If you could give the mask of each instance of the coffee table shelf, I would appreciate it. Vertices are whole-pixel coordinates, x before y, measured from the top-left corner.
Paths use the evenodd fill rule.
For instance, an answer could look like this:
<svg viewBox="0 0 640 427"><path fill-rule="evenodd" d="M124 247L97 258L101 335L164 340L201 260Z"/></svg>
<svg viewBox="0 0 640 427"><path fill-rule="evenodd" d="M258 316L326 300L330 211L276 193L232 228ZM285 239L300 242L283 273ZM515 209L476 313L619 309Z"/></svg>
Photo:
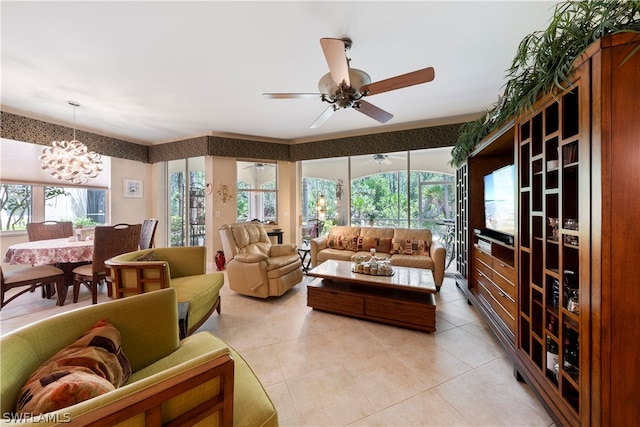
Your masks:
<svg viewBox="0 0 640 427"><path fill-rule="evenodd" d="M308 275L318 277L308 285L308 298L307 305L314 309L403 327L428 332L435 331L436 290L431 271L401 267L393 267L397 274L393 276L377 276L376 280L371 280L371 276L351 273L351 262L329 260L309 271ZM397 277L404 277L413 280L397 281Z"/></svg>

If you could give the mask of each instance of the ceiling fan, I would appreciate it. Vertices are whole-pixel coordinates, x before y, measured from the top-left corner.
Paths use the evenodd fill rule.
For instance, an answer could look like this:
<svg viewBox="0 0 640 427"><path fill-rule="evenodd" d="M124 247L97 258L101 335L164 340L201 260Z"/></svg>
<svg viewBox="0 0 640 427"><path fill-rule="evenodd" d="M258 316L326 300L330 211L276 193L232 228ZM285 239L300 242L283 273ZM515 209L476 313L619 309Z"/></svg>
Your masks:
<svg viewBox="0 0 640 427"><path fill-rule="evenodd" d="M374 154L371 159L364 163L366 164L371 162L375 162L380 165L384 163L385 164L392 164L392 161L390 160L388 155L378 154Z"/></svg>
<svg viewBox="0 0 640 427"><path fill-rule="evenodd" d="M265 168L270 167L275 167L275 165L274 164L264 163L255 163L245 167L244 169L252 168L256 168L259 171L263 171Z"/></svg>
<svg viewBox="0 0 640 427"><path fill-rule="evenodd" d="M353 108L383 124L391 119L393 115L362 99L365 97L432 81L436 75L434 69L430 67L415 71L372 83L369 75L364 71L349 67L350 59L346 57L345 52L350 49L352 42L350 38L321 38L320 43L330 71L321 78L318 85L320 93L264 93L263 96L270 99L319 98L330 105L316 120L310 127L316 128L322 125L335 112L342 108Z"/></svg>

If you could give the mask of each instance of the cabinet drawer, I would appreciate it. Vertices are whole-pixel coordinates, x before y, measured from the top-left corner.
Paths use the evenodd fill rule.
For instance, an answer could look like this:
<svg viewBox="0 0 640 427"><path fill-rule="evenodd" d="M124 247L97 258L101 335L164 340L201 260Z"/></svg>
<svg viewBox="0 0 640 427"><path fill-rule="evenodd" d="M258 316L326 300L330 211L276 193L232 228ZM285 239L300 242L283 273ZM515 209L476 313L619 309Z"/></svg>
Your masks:
<svg viewBox="0 0 640 427"><path fill-rule="evenodd" d="M478 268L474 268L473 271L473 280L477 282L481 283L486 287L490 288L488 287L492 286L491 271L486 271Z"/></svg>
<svg viewBox="0 0 640 427"><path fill-rule="evenodd" d="M474 256L478 259L485 263L486 265L491 266L492 264L493 257L488 253L481 250L476 246L474 246Z"/></svg>
<svg viewBox="0 0 640 427"><path fill-rule="evenodd" d="M364 297L350 294L333 290L324 289L321 287L316 287L308 286L308 306L315 308L344 313L361 315L364 314Z"/></svg>
<svg viewBox="0 0 640 427"><path fill-rule="evenodd" d="M426 295L430 303L424 304L417 304L404 301L396 301L373 297L366 297L365 306L365 314L368 316L399 321L412 324L427 326L435 325L435 299L433 295Z"/></svg>
<svg viewBox="0 0 640 427"><path fill-rule="evenodd" d="M493 271L490 266L491 265L487 265L482 262L476 262L475 265L475 269L477 269L480 275L484 275L486 277L490 280L492 280L493 276Z"/></svg>
<svg viewBox="0 0 640 427"><path fill-rule="evenodd" d="M516 281L516 273L515 268L496 258L493 258L492 266L494 270L505 278L509 281L513 283Z"/></svg>
<svg viewBox="0 0 640 427"><path fill-rule="evenodd" d="M498 273L492 275L493 283L505 293L511 297L511 299L515 301L516 296L516 289L513 281L508 281Z"/></svg>
<svg viewBox="0 0 640 427"><path fill-rule="evenodd" d="M490 305L493 310L510 330L511 332L515 333L516 326L515 323L515 317L506 310L495 298L488 288L481 282L477 288L480 296Z"/></svg>
<svg viewBox="0 0 640 427"><path fill-rule="evenodd" d="M497 302L509 313L515 318L516 310L515 302L507 294L493 282L493 286L490 290L492 295Z"/></svg>

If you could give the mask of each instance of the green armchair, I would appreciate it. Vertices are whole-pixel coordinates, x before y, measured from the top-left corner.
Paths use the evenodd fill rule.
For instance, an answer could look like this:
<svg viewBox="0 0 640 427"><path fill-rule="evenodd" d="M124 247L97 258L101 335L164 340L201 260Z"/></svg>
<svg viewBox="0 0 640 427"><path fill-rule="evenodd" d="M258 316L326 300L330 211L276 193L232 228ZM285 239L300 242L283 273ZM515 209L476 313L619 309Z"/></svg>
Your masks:
<svg viewBox="0 0 640 427"><path fill-rule="evenodd" d="M220 273L206 273L206 247L164 247L130 252L117 256L105 261L105 265L110 269L109 275L112 288L112 296L116 299L170 287L176 289L178 301L182 305L187 305L186 319L180 319L186 322L186 335L190 335L202 325L215 310L220 314L221 301L219 293L224 283L224 275Z"/></svg>
<svg viewBox="0 0 640 427"><path fill-rule="evenodd" d="M178 332L178 317L176 289L165 289L124 299L111 301L56 315L28 325L0 337L0 356L2 425L32 425L45 426L69 421L75 425L157 425L171 423L178 425L200 422L211 426L277 426L277 412L264 388L243 358L223 341L208 332L198 332L181 341ZM100 319L106 319L117 328L121 335L121 347L131 366L131 376L120 388L39 417L19 419L14 412L20 391L32 373L60 350L74 342Z"/></svg>

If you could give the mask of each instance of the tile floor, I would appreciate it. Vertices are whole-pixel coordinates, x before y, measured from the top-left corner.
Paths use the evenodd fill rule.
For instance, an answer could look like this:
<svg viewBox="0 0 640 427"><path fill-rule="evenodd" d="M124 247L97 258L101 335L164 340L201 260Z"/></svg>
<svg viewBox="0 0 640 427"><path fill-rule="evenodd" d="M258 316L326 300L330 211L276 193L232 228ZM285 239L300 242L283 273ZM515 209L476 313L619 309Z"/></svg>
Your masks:
<svg viewBox="0 0 640 427"><path fill-rule="evenodd" d="M552 426L552 420L527 386L515 380L511 364L501 347L450 277L446 278L441 291L437 296L437 333L422 333L311 310L306 305L306 284L312 280L306 277L304 281L282 297L260 300L238 295L226 287L222 290L222 315L215 314L200 328L220 336L240 352L253 368L277 407L281 426ZM70 294L64 307L57 307L54 300L41 300L39 291L21 296L0 311L0 333L4 334L22 325L54 314L90 304L90 293L84 288L79 302L73 305ZM99 303L108 300L103 290L99 297Z"/></svg>

